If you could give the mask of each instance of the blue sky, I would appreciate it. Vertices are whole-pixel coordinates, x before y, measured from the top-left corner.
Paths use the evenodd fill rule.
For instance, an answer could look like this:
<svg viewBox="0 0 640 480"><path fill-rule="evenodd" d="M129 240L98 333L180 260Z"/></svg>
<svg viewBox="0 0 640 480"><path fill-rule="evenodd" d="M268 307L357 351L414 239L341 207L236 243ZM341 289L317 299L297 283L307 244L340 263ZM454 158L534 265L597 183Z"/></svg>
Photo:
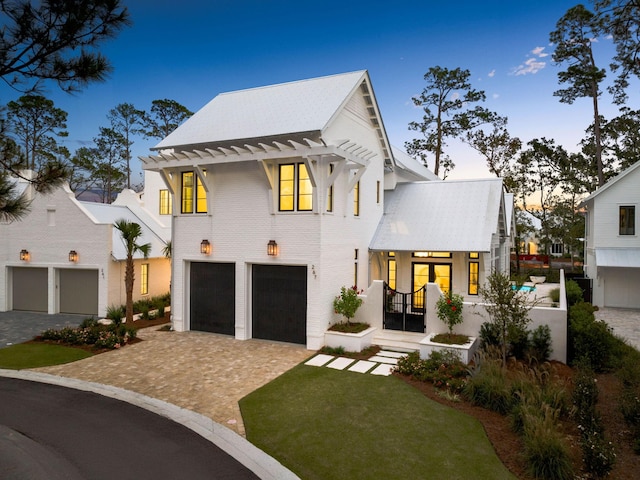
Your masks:
<svg viewBox="0 0 640 480"><path fill-rule="evenodd" d="M196 112L218 93L363 69L368 69L391 144L401 146L416 135L406 127L410 121L421 119L421 110L414 107L410 97L419 94L424 85L423 75L431 66L470 69L472 87L486 91L487 107L509 118L509 132L525 141L546 136L574 151L591 119L591 100L581 99L573 105L560 104L552 92L558 89L557 77L558 67L553 65L548 38L558 19L577 2L560 0L517 1L498 0L472 1L363 1L215 0L125 0L134 24L100 49L111 60L115 70L105 83L94 84L72 97L59 91L55 85L48 85L44 94L69 113L67 146L72 151L93 140L100 126L108 126L107 111L125 101L148 111L153 99L172 98ZM454 144L450 153L457 166L449 178L489 177L483 160L466 147ZM610 40L600 39L596 47L597 62L609 64ZM156 142L139 138L133 146L134 156L145 155ZM604 116L614 116L617 110L610 106L610 98L606 93L601 100ZM4 104L20 95L5 88L0 88L0 101Z"/></svg>

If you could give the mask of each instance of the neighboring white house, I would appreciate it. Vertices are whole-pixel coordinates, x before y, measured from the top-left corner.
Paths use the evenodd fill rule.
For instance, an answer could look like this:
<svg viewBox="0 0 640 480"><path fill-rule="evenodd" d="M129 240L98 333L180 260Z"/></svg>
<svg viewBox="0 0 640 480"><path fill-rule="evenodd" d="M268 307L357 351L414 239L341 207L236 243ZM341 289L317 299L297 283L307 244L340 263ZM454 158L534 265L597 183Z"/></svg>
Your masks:
<svg viewBox="0 0 640 480"><path fill-rule="evenodd" d="M324 344L324 334L330 323L337 320L331 303L342 285L367 288L381 279L409 294L429 281L473 298L491 268L508 272L512 217L506 208L500 179L443 182L414 159L390 146L367 71L357 72L220 94L153 148L158 153L142 158L144 169L161 173L171 196L173 221L172 322L176 330L201 330L232 335L239 339L257 338L299 343L316 350ZM413 295L411 308L424 311L424 302ZM381 288L377 290L379 305L383 305Z"/></svg>
<svg viewBox="0 0 640 480"><path fill-rule="evenodd" d="M637 215L640 204L640 161L633 165L609 181L595 192L583 200L581 204L585 211L585 258L584 273L593 280L593 305L604 307L640 308L640 237L637 228Z"/></svg>
<svg viewBox="0 0 640 480"><path fill-rule="evenodd" d="M170 224L164 225L145 207L138 194L130 190L123 191L112 205L79 201L65 184L48 194L31 193L32 199L28 215L21 220L0 223L0 311L19 310L53 313L69 313L104 316L109 305L124 305L126 298L124 279L126 252L118 230L113 225L115 221L122 218L140 224L143 232L139 243L152 243L151 254L147 260L140 255L135 256L134 300L167 293L170 287L170 261L163 256L162 249L171 236ZM28 195L33 187L25 187Z"/></svg>

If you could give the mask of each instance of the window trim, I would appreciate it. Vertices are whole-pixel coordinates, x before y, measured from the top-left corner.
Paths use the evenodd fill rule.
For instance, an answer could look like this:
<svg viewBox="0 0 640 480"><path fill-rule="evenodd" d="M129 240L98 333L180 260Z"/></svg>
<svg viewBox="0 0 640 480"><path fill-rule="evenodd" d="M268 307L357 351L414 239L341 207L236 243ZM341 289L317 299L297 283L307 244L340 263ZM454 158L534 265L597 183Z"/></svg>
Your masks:
<svg viewBox="0 0 640 480"><path fill-rule="evenodd" d="M141 263L140 278L140 295L149 295L149 263Z"/></svg>
<svg viewBox="0 0 640 480"><path fill-rule="evenodd" d="M635 212L636 210L635 205L619 205L619 236L635 236Z"/></svg>
<svg viewBox="0 0 640 480"><path fill-rule="evenodd" d="M159 215L172 215L172 201L171 196L168 189L159 189Z"/></svg>
<svg viewBox="0 0 640 480"><path fill-rule="evenodd" d="M290 163L284 163L278 164L278 212L314 212L314 197L315 193L313 185L311 182L311 176L309 171L305 162L294 162ZM293 177L284 181L291 182L292 194L283 194L283 167L293 167ZM302 198L310 199L310 208L301 208ZM283 209L283 199L288 199L291 198L291 208ZM303 186L307 181L310 187L310 193L301 193ZM300 174L303 167L307 177L302 178Z"/></svg>
<svg viewBox="0 0 640 480"><path fill-rule="evenodd" d="M479 289L480 261L470 261L468 268L468 294L476 296L479 295ZM475 265L476 269L475 276L475 282L472 281L472 265ZM475 290L475 292L472 291L472 286Z"/></svg>

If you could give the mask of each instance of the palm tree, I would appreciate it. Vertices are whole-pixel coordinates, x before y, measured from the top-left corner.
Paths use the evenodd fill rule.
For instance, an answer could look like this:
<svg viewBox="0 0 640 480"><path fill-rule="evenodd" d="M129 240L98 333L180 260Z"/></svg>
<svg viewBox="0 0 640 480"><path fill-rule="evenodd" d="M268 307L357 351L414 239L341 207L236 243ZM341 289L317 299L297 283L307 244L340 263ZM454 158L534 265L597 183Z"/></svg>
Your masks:
<svg viewBox="0 0 640 480"><path fill-rule="evenodd" d="M134 274L134 265L133 256L137 253L142 253L144 258L148 258L151 248L151 243L141 245L137 243L142 234L141 228L139 224L123 219L119 219L114 224L115 228L120 231L121 237L126 249L125 285L126 295L126 318L125 323L129 324L133 322L133 296Z"/></svg>

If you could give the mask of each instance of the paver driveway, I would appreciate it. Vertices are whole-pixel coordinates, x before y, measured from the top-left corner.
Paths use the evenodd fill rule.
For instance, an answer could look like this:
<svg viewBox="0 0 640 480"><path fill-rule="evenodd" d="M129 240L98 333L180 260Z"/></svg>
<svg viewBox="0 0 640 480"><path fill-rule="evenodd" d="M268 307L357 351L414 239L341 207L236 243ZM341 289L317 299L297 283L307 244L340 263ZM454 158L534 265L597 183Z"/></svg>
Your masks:
<svg viewBox="0 0 640 480"><path fill-rule="evenodd" d="M36 369L46 373L114 386L140 393L202 414L244 436L244 429L238 405L240 399L313 355L304 346L255 340L240 341L227 336L198 332L175 332L159 331L156 326L139 331L139 337L144 341L69 364Z"/></svg>

